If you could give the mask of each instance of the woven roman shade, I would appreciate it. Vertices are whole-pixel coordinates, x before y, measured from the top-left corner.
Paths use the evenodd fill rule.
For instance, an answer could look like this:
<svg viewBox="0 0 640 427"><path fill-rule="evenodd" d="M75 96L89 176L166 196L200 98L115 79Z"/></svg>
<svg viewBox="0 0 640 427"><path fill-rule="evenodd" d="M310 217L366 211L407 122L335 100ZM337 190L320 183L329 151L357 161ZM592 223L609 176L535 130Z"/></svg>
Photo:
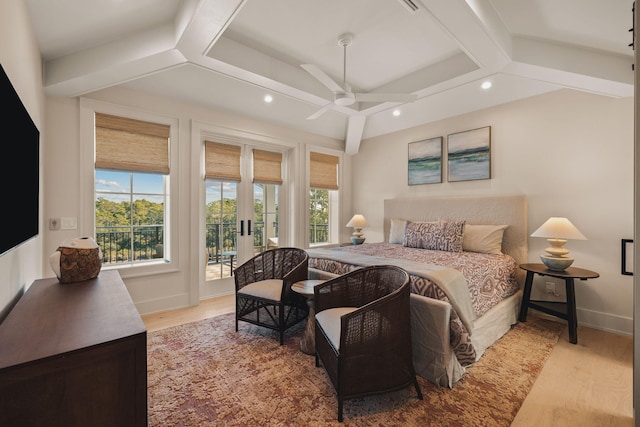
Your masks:
<svg viewBox="0 0 640 427"><path fill-rule="evenodd" d="M331 190L338 190L338 170L339 158L335 156L313 152L310 152L310 187Z"/></svg>
<svg viewBox="0 0 640 427"><path fill-rule="evenodd" d="M253 182L272 184L282 184L283 180L282 179L281 172L282 154L280 153L254 149L253 152Z"/></svg>
<svg viewBox="0 0 640 427"><path fill-rule="evenodd" d="M225 144L209 141L205 141L205 178L210 179L218 179L237 182L241 181L240 166L241 146Z"/></svg>
<svg viewBox="0 0 640 427"><path fill-rule="evenodd" d="M95 114L95 134L96 154L95 167L99 169L108 169L169 174L169 143L170 127L166 125L137 120L100 113Z"/></svg>

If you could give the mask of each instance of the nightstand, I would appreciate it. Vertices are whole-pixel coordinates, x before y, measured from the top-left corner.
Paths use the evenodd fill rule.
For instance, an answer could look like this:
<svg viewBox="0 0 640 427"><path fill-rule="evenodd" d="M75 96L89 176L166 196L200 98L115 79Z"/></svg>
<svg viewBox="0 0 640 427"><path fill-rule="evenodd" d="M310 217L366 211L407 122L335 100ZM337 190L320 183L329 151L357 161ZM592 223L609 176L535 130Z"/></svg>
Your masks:
<svg viewBox="0 0 640 427"><path fill-rule="evenodd" d="M569 331L569 341L573 344L577 344L577 321L574 284L574 279L585 280L599 277L598 273L585 269L570 267L563 271L556 271L548 269L544 264L538 263L531 264L520 264L520 268L527 271L519 317L519 321L526 322L528 308L532 308L562 319L567 320ZM566 293L566 302L536 301L531 301L530 298L534 274L562 279L565 281Z"/></svg>

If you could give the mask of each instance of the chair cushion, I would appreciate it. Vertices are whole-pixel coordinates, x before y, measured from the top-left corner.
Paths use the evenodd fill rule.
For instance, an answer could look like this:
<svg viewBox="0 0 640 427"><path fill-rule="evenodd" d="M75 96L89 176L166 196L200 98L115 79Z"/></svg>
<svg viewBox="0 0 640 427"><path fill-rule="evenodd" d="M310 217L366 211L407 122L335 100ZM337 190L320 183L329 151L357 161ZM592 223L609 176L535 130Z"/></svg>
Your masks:
<svg viewBox="0 0 640 427"><path fill-rule="evenodd" d="M258 281L245 286L237 293L276 301L280 301L283 283L283 280L277 279L268 279L266 280Z"/></svg>
<svg viewBox="0 0 640 427"><path fill-rule="evenodd" d="M324 310L316 314L315 317L319 325L325 333L335 349L339 350L341 322L340 320L341 316L357 310L357 307L338 307L335 308Z"/></svg>

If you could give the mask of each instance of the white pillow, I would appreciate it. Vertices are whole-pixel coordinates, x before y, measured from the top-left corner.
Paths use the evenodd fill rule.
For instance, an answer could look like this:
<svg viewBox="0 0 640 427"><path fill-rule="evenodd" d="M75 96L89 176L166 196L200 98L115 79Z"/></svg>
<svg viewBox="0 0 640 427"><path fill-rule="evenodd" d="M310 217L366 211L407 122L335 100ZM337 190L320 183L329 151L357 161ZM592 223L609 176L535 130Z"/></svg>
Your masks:
<svg viewBox="0 0 640 427"><path fill-rule="evenodd" d="M480 225L466 224L464 228L463 241L463 249L464 251L494 254L502 254L502 243L504 231L509 225Z"/></svg>
<svg viewBox="0 0 640 427"><path fill-rule="evenodd" d="M405 231L407 223L407 220L395 219L391 219L391 224L389 236L389 243L403 244L404 240Z"/></svg>

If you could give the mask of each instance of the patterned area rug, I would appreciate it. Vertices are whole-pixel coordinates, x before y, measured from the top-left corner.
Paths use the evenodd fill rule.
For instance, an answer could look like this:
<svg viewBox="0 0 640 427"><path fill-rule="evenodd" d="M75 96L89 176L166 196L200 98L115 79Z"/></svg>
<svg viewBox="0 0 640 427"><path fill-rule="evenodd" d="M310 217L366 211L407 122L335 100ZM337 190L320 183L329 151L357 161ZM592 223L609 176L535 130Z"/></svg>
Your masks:
<svg viewBox="0 0 640 427"><path fill-rule="evenodd" d="M235 332L234 314L226 314L217 317L149 333L148 338L148 426L373 426L509 426L540 372L565 325L561 323L533 316L525 323L520 323L486 351L481 360L468 368L465 376L450 389L438 387L418 376L425 400L419 400L413 387L390 393L345 401L344 423L337 423L337 402L333 388L322 367L316 368L314 357L300 352L299 340L303 333L304 321L285 334L285 344L280 347L276 334L271 331L241 322L239 332Z"/></svg>

